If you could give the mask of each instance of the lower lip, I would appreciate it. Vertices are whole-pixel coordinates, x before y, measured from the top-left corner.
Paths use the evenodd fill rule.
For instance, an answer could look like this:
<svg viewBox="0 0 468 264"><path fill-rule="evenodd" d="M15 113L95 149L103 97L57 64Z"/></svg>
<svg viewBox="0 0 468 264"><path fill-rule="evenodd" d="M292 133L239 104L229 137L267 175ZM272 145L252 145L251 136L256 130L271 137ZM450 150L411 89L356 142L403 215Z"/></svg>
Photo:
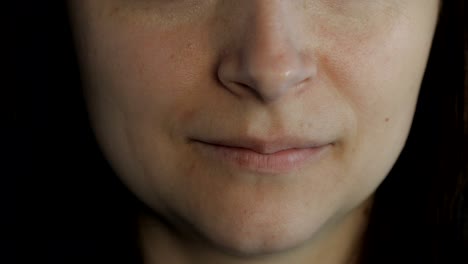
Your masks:
<svg viewBox="0 0 468 264"><path fill-rule="evenodd" d="M287 173L299 169L305 164L313 163L319 159L331 144L315 147L307 148L297 148L284 150L269 154L262 154L248 149L235 147L229 147L204 143L199 143L204 153L208 154L210 158L228 165L256 172L267 173Z"/></svg>

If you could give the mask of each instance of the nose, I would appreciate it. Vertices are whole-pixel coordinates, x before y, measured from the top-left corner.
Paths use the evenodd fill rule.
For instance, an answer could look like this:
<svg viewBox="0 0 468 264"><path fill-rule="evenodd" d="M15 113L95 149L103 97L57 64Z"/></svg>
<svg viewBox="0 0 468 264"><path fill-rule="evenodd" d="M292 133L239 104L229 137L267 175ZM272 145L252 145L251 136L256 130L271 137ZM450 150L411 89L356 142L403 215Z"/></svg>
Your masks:
<svg viewBox="0 0 468 264"><path fill-rule="evenodd" d="M304 50L304 38L299 32L301 26L294 11L291 1L273 0L251 0L243 25L237 28L239 32L228 33L236 38L233 42L238 44L231 47L221 60L218 69L218 77L224 87L237 96L244 97L253 96L265 103L270 103L278 100L291 93L298 92L309 87L306 83L316 76L317 68L313 60Z"/></svg>

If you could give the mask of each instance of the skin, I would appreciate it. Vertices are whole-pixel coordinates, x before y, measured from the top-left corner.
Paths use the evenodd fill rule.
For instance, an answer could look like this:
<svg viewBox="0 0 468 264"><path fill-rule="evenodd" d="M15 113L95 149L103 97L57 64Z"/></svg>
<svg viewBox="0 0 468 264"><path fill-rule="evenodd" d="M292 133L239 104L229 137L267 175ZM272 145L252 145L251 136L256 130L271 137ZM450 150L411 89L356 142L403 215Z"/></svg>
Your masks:
<svg viewBox="0 0 468 264"><path fill-rule="evenodd" d="M372 205L372 196L395 162L406 141L431 45L439 8L437 0L378 0L374 1L346 0L245 0L231 1L209 0L71 0L70 5L91 121L99 143L118 176L153 212L140 215L141 245L145 263L242 263L352 263L359 252L361 238L367 224L367 212ZM327 148L319 157L299 168L278 173L259 172L227 165L204 153L193 140L241 135L270 140L284 136L296 136L327 143Z"/></svg>

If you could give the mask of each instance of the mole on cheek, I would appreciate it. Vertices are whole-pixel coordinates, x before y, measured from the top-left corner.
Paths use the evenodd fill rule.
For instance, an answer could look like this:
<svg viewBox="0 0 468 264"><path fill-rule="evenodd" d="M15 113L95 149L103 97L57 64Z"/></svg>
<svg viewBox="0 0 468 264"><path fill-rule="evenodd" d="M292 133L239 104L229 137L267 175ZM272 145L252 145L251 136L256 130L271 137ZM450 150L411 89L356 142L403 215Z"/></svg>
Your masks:
<svg viewBox="0 0 468 264"><path fill-rule="evenodd" d="M385 122L389 122L390 120L391 119L387 117L386 119L385 117Z"/></svg>

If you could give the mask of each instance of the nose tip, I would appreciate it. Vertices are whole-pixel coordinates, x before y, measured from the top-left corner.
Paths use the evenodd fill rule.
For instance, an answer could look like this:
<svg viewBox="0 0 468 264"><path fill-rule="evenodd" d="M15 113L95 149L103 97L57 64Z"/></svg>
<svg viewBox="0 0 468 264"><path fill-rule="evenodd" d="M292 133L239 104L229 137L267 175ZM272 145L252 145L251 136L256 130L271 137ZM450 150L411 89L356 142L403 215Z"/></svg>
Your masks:
<svg viewBox="0 0 468 264"><path fill-rule="evenodd" d="M263 56L247 56L251 61L246 63L240 70L239 75L239 80L246 86L253 90L259 98L265 101L274 101L290 93L298 92L305 88L304 84L315 75L316 71L315 65L303 55L293 49L287 49L277 54L263 54Z"/></svg>
<svg viewBox="0 0 468 264"><path fill-rule="evenodd" d="M232 93L242 97L253 95L264 102L276 101L286 95L304 89L308 86L303 84L314 77L317 73L317 67L309 53L305 51L306 44L299 28L302 23L295 19L289 2L275 1L262 1L258 0L246 19L250 21L237 28L238 32L229 33L239 39L232 43L240 43L225 52L218 68L218 77L222 84Z"/></svg>
<svg viewBox="0 0 468 264"><path fill-rule="evenodd" d="M220 80L227 89L238 96L244 96L253 95L263 102L270 102L275 101L285 96L290 93L298 93L307 87L306 83L312 79L317 73L317 68L315 63L305 55L295 50L286 50L280 53L266 53L253 55L249 54L237 57L234 55L229 58L225 58L218 70L218 75Z"/></svg>

